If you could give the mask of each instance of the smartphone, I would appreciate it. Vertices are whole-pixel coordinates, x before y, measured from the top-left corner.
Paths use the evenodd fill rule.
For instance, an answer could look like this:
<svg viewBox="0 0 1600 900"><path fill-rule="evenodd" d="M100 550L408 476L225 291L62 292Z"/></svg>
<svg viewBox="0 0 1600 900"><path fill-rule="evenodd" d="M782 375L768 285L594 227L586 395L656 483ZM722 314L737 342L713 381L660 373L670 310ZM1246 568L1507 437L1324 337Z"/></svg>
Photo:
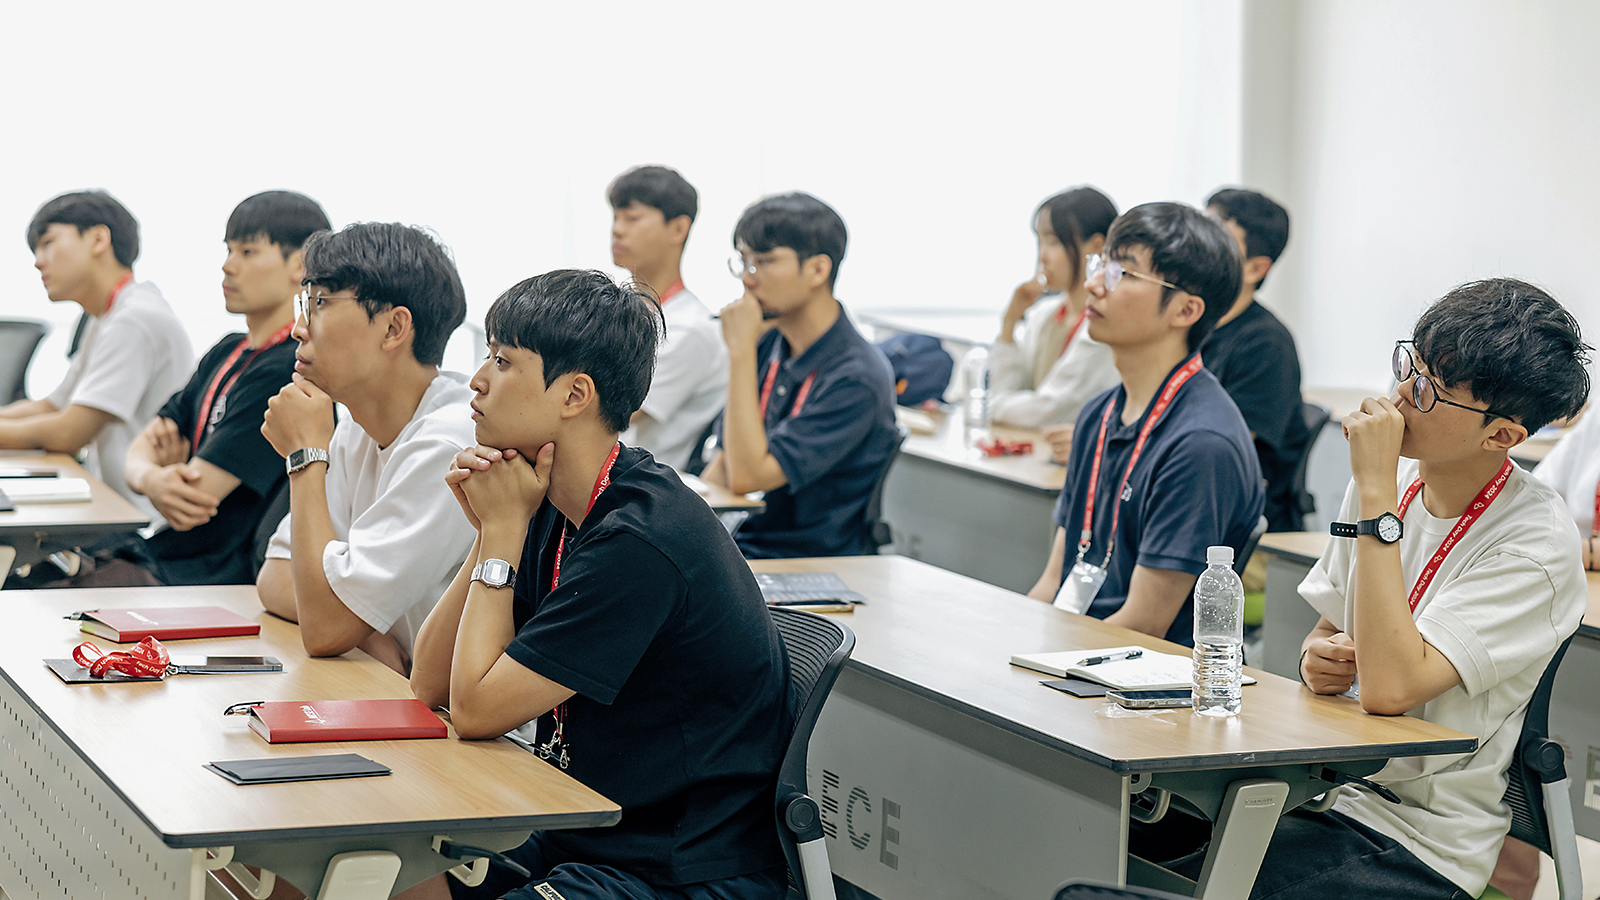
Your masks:
<svg viewBox="0 0 1600 900"><path fill-rule="evenodd" d="M1147 708L1179 708L1192 706L1192 689L1176 689L1174 690L1111 690L1106 693L1106 697L1121 706L1134 709Z"/></svg>
<svg viewBox="0 0 1600 900"><path fill-rule="evenodd" d="M282 664L277 658L258 656L173 656L170 661L176 674L216 674L278 672L282 671Z"/></svg>

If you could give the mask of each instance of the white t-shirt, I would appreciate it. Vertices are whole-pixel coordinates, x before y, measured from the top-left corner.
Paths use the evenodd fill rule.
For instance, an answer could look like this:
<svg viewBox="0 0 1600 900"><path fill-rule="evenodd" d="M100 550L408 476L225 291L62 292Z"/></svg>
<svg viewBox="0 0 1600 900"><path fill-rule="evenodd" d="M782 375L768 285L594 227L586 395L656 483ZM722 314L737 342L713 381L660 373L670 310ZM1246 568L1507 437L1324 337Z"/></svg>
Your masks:
<svg viewBox="0 0 1600 900"><path fill-rule="evenodd" d="M1418 605L1415 618L1423 638L1452 662L1462 682L1409 714L1480 739L1479 749L1470 754L1393 759L1371 779L1391 788L1403 801L1397 806L1363 790L1344 789L1334 808L1393 838L1434 869L1475 897L1484 890L1509 826L1509 809L1501 802L1527 704L1556 649L1577 628L1588 603L1576 529L1555 491L1516 467L1501 492L1448 555ZM1344 630L1350 617L1345 595L1354 573L1356 540L1334 539L1298 590L1325 619ZM1430 516L1418 494L1406 514L1401 545L1403 578L1407 593L1457 520ZM1417 462L1402 458L1397 483L1402 492L1416 479ZM1358 502L1353 482L1346 494L1339 520L1355 521Z"/></svg>
<svg viewBox="0 0 1600 900"><path fill-rule="evenodd" d="M646 449L660 462L682 470L689 460L695 444L725 405L729 371L728 355L719 326L708 308L686 288L670 296L662 308L666 322L665 338L658 349L655 371L650 389L641 409L647 417L623 434L624 443Z"/></svg>
<svg viewBox="0 0 1600 900"><path fill-rule="evenodd" d="M462 374L441 371L424 394L412 418L392 443L382 448L347 415L338 423L329 446L328 502L335 539L325 546L321 562L331 589L346 606L376 631L391 634L410 654L416 632L456 574L477 536L443 479L454 455L476 441L469 403L475 397ZM273 535L266 558L290 559L292 507Z"/></svg>
<svg viewBox="0 0 1600 900"><path fill-rule="evenodd" d="M1058 294L1035 303L1025 313L1014 334L1014 343L996 341L989 349L991 399L990 408L994 422L1030 428L1073 422L1089 400L1121 381L1108 347L1090 337L1085 323L1062 352L1061 348L1077 318L1068 311L1062 315L1067 295ZM1035 377L1037 370L1049 366L1042 378Z"/></svg>
<svg viewBox="0 0 1600 900"><path fill-rule="evenodd" d="M86 447L85 466L94 475L129 500L157 526L165 522L147 498L130 490L122 475L129 446L170 397L184 387L194 368L194 355L186 330L153 282L131 282L117 293L108 312L90 321L62 382L46 399L60 411L75 404L103 411L115 417L98 431Z"/></svg>
<svg viewBox="0 0 1600 900"><path fill-rule="evenodd" d="M1568 509L1582 535L1587 536L1593 533L1596 488L1600 481L1600 411L1591 410L1568 432L1533 470L1533 475L1557 491L1565 500Z"/></svg>

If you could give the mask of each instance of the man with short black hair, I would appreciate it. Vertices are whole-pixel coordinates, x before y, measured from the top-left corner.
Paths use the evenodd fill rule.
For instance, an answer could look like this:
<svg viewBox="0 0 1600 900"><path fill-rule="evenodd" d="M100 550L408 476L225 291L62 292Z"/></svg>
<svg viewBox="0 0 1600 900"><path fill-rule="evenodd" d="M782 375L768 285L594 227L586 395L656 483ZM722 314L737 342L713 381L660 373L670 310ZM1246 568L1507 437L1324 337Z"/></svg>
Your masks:
<svg viewBox="0 0 1600 900"><path fill-rule="evenodd" d="M274 535L256 584L265 609L299 624L304 646L311 656L335 656L359 646L403 674L408 672L414 635L472 543L472 532L439 477L459 450L472 444L471 393L462 375L439 371L447 339L465 317L464 290L447 250L423 230L398 224L365 223L311 236L304 249L305 291L293 335L298 342L293 380L270 400L261 430L287 464L291 510ZM350 417L335 423L334 402L345 406Z"/></svg>
<svg viewBox="0 0 1600 900"><path fill-rule="evenodd" d="M624 442L648 449L658 460L681 470L697 455L697 443L723 406L728 376L727 352L710 311L683 283L681 264L686 241L698 208L698 192L675 170L661 166L639 166L621 174L608 188L607 197L613 210L612 247L613 262L628 269L636 282L647 287L665 314L666 332L657 352L655 373L648 396L632 417L632 428L623 435Z"/></svg>
<svg viewBox="0 0 1600 900"><path fill-rule="evenodd" d="M165 584L251 584L255 579L254 538L270 502L285 485L283 462L259 430L268 402L293 376L296 344L288 340L295 319L294 300L305 272L302 247L311 234L331 228L326 214L313 199L290 191L268 191L245 199L233 212L226 225L222 291L227 311L245 316L246 333L225 336L205 354L188 384L172 396L127 451L125 472L130 487L152 501L169 524L132 550L141 564Z"/></svg>
<svg viewBox="0 0 1600 900"><path fill-rule="evenodd" d="M194 364L193 351L183 325L152 282L134 282L132 268L140 248L138 222L119 201L101 190L63 194L42 205L28 226L27 241L51 302L76 302L91 320L61 384L45 399L19 401L0 408L0 448L39 448L73 455L86 448L85 463L90 472L126 497L158 526L162 520L154 505L131 489L124 478L124 460L131 443L170 395L184 384Z"/></svg>
<svg viewBox="0 0 1600 900"><path fill-rule="evenodd" d="M1193 586L1206 564L1208 546L1227 545L1239 552L1259 520L1263 499L1260 471L1242 417L1214 377L1202 367L1201 346L1238 291L1241 270L1236 246L1219 224L1182 203L1150 203L1130 209L1114 222L1106 237L1104 255L1090 258L1087 320L1090 337L1109 346L1122 383L1093 399L1078 416L1065 483L1056 508L1057 533L1047 566L1029 596L1181 644L1192 645Z"/></svg>
<svg viewBox="0 0 1600 900"><path fill-rule="evenodd" d="M750 569L710 509L673 471L617 438L648 390L661 317L637 292L597 272L558 270L519 283L496 300L485 318L491 357L472 379L477 445L460 453L446 478L478 539L418 637L411 684L419 700L448 708L459 737L494 738L535 719L539 754L622 806L621 823L607 828L541 831L508 854L533 873L532 881L497 871L477 889L447 878L426 882L406 896L446 896L485 898L593 900L597 898L770 898L782 895L785 873L773 817L775 777L790 727L785 653Z"/></svg>
<svg viewBox="0 0 1600 900"><path fill-rule="evenodd" d="M1207 199L1207 213L1220 221L1238 245L1243 271L1240 293L1219 321L1204 347L1205 364L1236 403L1249 428L1267 486L1265 510L1270 531L1297 531L1301 528L1300 499L1294 489L1294 473L1312 438L1305 426L1302 408L1300 367L1294 339L1282 322L1268 309L1255 301L1255 296L1286 245L1289 233L1289 216L1283 207L1257 191L1223 188Z"/></svg>
<svg viewBox="0 0 1600 900"><path fill-rule="evenodd" d="M746 288L743 297L721 309L720 322L730 361L728 400L721 425L721 449L706 468L704 478L739 493L765 491L765 509L743 521L734 536L747 558L847 555L865 551L865 512L874 486L894 453L897 441L893 376L886 358L857 332L833 292L848 235L843 221L833 209L810 194L792 193L765 198L745 210L734 230L735 257L729 263Z"/></svg>

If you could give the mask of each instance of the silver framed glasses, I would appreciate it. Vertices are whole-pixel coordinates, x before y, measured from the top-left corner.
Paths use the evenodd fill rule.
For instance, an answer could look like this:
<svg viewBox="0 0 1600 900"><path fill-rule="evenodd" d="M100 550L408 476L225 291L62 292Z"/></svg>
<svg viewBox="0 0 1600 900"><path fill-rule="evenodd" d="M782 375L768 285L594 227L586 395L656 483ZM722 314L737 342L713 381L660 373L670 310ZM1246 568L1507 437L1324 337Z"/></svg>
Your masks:
<svg viewBox="0 0 1600 900"><path fill-rule="evenodd" d="M309 322L313 313L319 312L326 303L346 300L355 301L360 299L354 296L327 296L320 293L313 294L310 290L305 290L295 296L295 302L297 314Z"/></svg>
<svg viewBox="0 0 1600 900"><path fill-rule="evenodd" d="M1110 260L1100 254L1094 254L1088 257L1085 284L1099 275L1103 275L1106 292L1114 291L1120 283L1123 276L1128 275L1174 290L1183 290L1176 285L1147 274L1126 268L1116 260Z"/></svg>

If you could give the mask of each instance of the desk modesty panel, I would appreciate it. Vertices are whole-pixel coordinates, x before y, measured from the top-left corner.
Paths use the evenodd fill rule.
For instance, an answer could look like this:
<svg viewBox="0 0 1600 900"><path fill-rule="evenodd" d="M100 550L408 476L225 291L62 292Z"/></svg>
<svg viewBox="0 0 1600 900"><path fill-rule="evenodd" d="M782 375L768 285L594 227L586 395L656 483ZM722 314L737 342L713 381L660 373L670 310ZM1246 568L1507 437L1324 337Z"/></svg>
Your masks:
<svg viewBox="0 0 1600 900"><path fill-rule="evenodd" d="M454 865L428 847L435 833L498 850L516 845L536 828L604 826L619 820L619 807L508 741L415 740L269 745L247 727L245 716L222 716L224 708L239 701L409 698L407 680L357 650L336 659L307 659L296 626L263 612L252 586L35 591L7 606L10 640L0 646L0 842L0 885L11 898L53 895L64 888L69 896L134 896L133 884L151 896L190 897L208 848L231 848L232 859L272 869L314 897L330 856L349 850L389 849L402 855L399 889ZM170 676L165 682L68 686L42 664L44 657L65 657L86 635L62 615L87 608L190 605L221 605L262 623L261 636L174 641L167 645L174 655L272 655L284 662L282 674ZM202 768L209 761L358 752L394 770L390 776L240 787ZM106 650L132 647L96 640Z"/></svg>

